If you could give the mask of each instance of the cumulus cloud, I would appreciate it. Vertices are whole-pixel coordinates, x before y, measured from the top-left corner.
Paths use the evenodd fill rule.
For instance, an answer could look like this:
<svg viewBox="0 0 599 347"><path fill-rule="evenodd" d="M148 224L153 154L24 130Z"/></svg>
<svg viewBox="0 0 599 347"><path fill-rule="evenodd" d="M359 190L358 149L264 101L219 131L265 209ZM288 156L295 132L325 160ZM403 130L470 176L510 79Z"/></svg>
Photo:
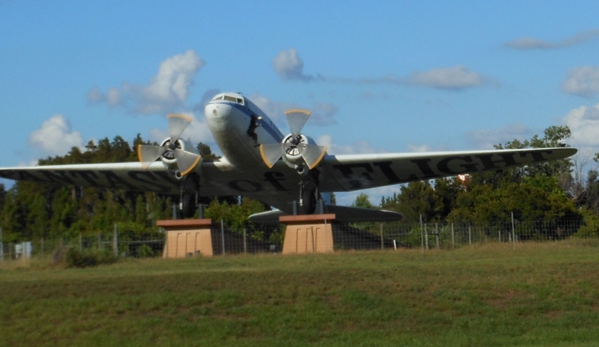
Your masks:
<svg viewBox="0 0 599 347"><path fill-rule="evenodd" d="M576 147L599 147L599 126L599 104L591 107L581 106L568 112L563 118L562 121L564 125L568 126L571 131L571 135L570 144Z"/></svg>
<svg viewBox="0 0 599 347"><path fill-rule="evenodd" d="M512 49L523 50L543 50L564 48L579 44L599 38L599 29L592 29L587 31L576 34L575 35L560 41L552 42L530 37L526 37L513 40L506 43L505 46Z"/></svg>
<svg viewBox="0 0 599 347"><path fill-rule="evenodd" d="M599 67L585 66L587 67L580 67L572 69L568 72L568 76L562 85L562 91L566 93L584 97L591 97L599 94Z"/></svg>
<svg viewBox="0 0 599 347"><path fill-rule="evenodd" d="M147 114L166 113L183 106L187 99L195 74L206 64L192 49L187 52L170 57L161 63L157 74L145 85L134 84L127 82L123 82L120 88L115 87L109 88L106 92L102 92L98 87L91 88L87 95L87 101L91 104L100 104L105 103L112 108L121 106L127 108L131 107L133 112L141 114Z"/></svg>
<svg viewBox="0 0 599 347"><path fill-rule="evenodd" d="M494 149L495 145L503 144L514 139L525 140L530 138L535 135L535 132L531 129L521 124L511 124L501 128L493 130L488 130L482 129L468 132L466 136L468 144L478 149Z"/></svg>
<svg viewBox="0 0 599 347"><path fill-rule="evenodd" d="M30 134L29 139L29 144L33 147L42 151L47 155L53 156L58 155L63 155L69 152L72 147L83 147L83 140L80 133L72 130L69 121L62 115L55 115L43 123L41 127Z"/></svg>
<svg viewBox="0 0 599 347"><path fill-rule="evenodd" d="M281 51L272 61L273 67L278 76L283 80L297 80L305 82L317 79L316 77L304 74L303 70L304 62L294 48L289 48L291 49Z"/></svg>

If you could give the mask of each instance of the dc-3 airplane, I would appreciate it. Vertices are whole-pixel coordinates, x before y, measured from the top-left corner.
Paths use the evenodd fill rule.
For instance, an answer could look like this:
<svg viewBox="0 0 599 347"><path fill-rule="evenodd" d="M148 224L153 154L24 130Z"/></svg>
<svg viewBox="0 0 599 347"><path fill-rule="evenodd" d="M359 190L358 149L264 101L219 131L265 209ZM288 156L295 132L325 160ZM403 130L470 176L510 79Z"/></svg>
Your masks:
<svg viewBox="0 0 599 347"><path fill-rule="evenodd" d="M16 180L59 183L80 186L102 187L180 195L183 217L191 217L195 211L198 199L203 196L238 195L254 198L278 209L253 215L252 219L259 222L269 222L283 214L324 212L335 213L337 221L346 222L373 220L397 220L402 216L392 212L368 210L330 205L330 193L365 189L481 171L507 168L566 158L578 152L573 148L553 148L477 151L333 155L327 154L327 148L319 145L310 137L301 132L310 115L306 110L297 109L285 111L291 134L284 135L274 124L265 113L247 98L238 93L222 93L215 96L205 107L205 115L211 131L224 157L216 160L203 160L189 140L182 139L181 135L191 121L190 117L177 114L168 115L169 135L159 146L141 145L137 148L139 162L65 165L1 168L0 177Z"/></svg>

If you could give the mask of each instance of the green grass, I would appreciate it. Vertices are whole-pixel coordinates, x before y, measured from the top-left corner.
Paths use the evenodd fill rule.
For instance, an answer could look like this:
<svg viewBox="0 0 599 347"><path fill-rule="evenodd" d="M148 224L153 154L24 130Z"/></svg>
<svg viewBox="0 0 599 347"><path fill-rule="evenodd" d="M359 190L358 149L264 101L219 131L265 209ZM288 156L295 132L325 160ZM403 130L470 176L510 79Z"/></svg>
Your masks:
<svg viewBox="0 0 599 347"><path fill-rule="evenodd" d="M313 256L243 256L172 260L161 259L125 261L112 265L81 269L67 269L49 266L49 260L39 259L26 264L6 263L0 272L0 346L33 345L77 346L98 345L141 346L153 345L168 346L190 345L215 346L348 346L599 346L599 248L563 242L557 243L519 245L515 251L508 245L491 245L448 251L347 252Z"/></svg>

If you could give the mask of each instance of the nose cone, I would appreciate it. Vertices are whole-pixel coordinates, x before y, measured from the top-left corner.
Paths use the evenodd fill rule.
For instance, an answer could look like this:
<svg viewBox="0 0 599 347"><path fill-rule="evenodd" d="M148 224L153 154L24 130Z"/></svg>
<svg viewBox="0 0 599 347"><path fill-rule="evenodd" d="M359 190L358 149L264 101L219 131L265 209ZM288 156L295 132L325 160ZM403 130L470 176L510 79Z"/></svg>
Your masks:
<svg viewBox="0 0 599 347"><path fill-rule="evenodd" d="M205 108L205 114L208 124L213 131L223 131L226 127L229 122L229 119L233 108L229 105L224 103L209 103Z"/></svg>
<svg viewBox="0 0 599 347"><path fill-rule="evenodd" d="M205 115L207 119L218 119L227 118L230 114L232 109L230 105L223 103L209 103L205 108Z"/></svg>

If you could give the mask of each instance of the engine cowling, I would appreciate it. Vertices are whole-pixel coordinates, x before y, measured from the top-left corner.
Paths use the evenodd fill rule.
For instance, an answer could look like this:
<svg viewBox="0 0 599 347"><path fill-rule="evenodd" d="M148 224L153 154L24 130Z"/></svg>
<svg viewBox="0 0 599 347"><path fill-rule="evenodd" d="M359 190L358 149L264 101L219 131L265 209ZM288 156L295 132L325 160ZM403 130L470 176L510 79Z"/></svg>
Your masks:
<svg viewBox="0 0 599 347"><path fill-rule="evenodd" d="M170 137L164 140L160 146L152 145L138 145L138 156L143 168L146 169L155 161L159 159L164 163L171 166L176 164L178 169L175 174L176 178L181 178L191 172L196 166L200 162L201 158L194 146L187 140L181 139L180 136L191 121L190 117L178 114L170 114L167 116L169 123L169 129Z"/></svg>
<svg viewBox="0 0 599 347"><path fill-rule="evenodd" d="M281 158L288 166L297 170L299 174L303 175L318 165L326 153L326 147L317 145L313 139L301 133L300 132L307 120L311 114L309 111L297 109L285 111L290 127L291 133L284 137L280 144L264 144L260 146L262 158L266 165L270 168Z"/></svg>

